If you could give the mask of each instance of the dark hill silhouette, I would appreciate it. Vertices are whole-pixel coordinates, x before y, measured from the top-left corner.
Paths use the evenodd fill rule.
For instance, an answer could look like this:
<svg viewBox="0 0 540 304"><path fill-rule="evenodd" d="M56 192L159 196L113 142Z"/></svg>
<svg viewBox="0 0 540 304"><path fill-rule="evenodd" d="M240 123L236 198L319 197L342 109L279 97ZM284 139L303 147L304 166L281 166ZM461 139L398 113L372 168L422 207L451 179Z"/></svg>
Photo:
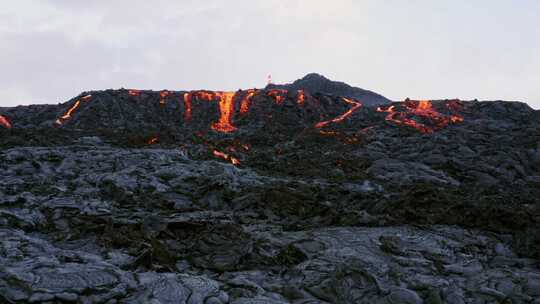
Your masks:
<svg viewBox="0 0 540 304"><path fill-rule="evenodd" d="M337 96L341 96L356 99L362 101L363 104L369 106L387 104L391 102L389 99L377 93L356 87L353 87L343 82L333 81L317 73L311 73L289 84L270 84L265 88L270 89L302 90L304 90L312 94L320 93Z"/></svg>

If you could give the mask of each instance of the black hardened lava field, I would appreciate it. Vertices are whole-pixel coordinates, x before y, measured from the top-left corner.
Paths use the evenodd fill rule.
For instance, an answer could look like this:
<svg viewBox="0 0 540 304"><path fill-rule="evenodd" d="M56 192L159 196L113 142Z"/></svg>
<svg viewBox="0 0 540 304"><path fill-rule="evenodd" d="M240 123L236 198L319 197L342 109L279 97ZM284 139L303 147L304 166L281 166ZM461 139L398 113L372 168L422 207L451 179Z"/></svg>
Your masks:
<svg viewBox="0 0 540 304"><path fill-rule="evenodd" d="M154 91L127 89L85 92L63 104L0 108L0 303L175 303L240 304L385 303L389 304L540 303L540 113L523 103L502 101L410 100L395 103L380 95L310 74L295 83L229 92L205 91Z"/></svg>

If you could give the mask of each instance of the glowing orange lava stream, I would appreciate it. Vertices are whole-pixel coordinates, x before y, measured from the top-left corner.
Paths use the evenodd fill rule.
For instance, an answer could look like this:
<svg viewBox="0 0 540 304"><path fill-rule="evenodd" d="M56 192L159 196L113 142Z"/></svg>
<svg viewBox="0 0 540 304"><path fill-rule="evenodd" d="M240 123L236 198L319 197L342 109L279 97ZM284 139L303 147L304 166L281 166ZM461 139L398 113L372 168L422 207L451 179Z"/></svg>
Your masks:
<svg viewBox="0 0 540 304"><path fill-rule="evenodd" d="M189 122L191 120L192 114L192 106L191 101L192 97L191 93L184 93L183 99L184 101L184 109L185 107L184 114L184 120L185 122Z"/></svg>
<svg viewBox="0 0 540 304"><path fill-rule="evenodd" d="M132 89L128 90L128 95L131 96L139 96L140 94L140 90L136 89Z"/></svg>
<svg viewBox="0 0 540 304"><path fill-rule="evenodd" d="M234 112L234 96L237 95L233 92L216 92L216 94L220 99L219 103L220 111L220 117L218 122L212 125L212 129L221 132L227 133L235 131L237 128L232 125L232 115Z"/></svg>
<svg viewBox="0 0 540 304"><path fill-rule="evenodd" d="M165 105L166 101L166 99L170 94L170 92L166 90L162 90L164 91L161 91L159 95L160 95L160 105Z"/></svg>
<svg viewBox="0 0 540 304"><path fill-rule="evenodd" d="M159 142L159 138L157 137L153 137L151 138L147 141L148 146L149 145L157 144Z"/></svg>
<svg viewBox="0 0 540 304"><path fill-rule="evenodd" d="M8 129L11 129L12 127L12 125L11 122L7 119L8 118L2 115L0 115L0 125Z"/></svg>
<svg viewBox="0 0 540 304"><path fill-rule="evenodd" d="M213 152L214 156L221 158L230 162L234 165L236 165L240 164L240 162L237 158L233 157L228 154L221 152L217 150L214 150Z"/></svg>
<svg viewBox="0 0 540 304"><path fill-rule="evenodd" d="M464 118L459 115L450 115L448 116L438 112L434 109L431 101L427 100L412 101L408 100L401 104L405 107L405 111L396 111L396 107L393 105L385 108L381 107L376 108L378 112L383 112L388 113L385 119L400 125L406 125L414 128L422 133L431 133L438 129L441 129L447 126L451 123L455 123L462 122ZM419 122L409 117L413 115L425 119L433 123L434 126L429 126ZM457 103L453 104L448 103L446 106L454 112L458 107Z"/></svg>
<svg viewBox="0 0 540 304"><path fill-rule="evenodd" d="M303 105L305 103L306 95L304 91L305 90L298 90L297 93L297 102L299 105Z"/></svg>
<svg viewBox="0 0 540 304"><path fill-rule="evenodd" d="M75 104L62 116L55 121L55 124L60 125L61 125L66 121L72 118L72 114L80 107L81 103L81 101L88 101L91 99L91 95L86 95L75 102Z"/></svg>
<svg viewBox="0 0 540 304"><path fill-rule="evenodd" d="M249 108L251 104L253 96L258 92L256 89L249 89L246 96L242 99L240 106L240 112L241 114L245 114L249 112Z"/></svg>
<svg viewBox="0 0 540 304"><path fill-rule="evenodd" d="M287 90L279 89L272 89L267 92L267 96L274 97L276 103L279 104L283 103L285 99L285 95L289 92Z"/></svg>
<svg viewBox="0 0 540 304"><path fill-rule="evenodd" d="M192 116L192 100L194 96L197 100L212 101L219 99L219 104L220 116L218 121L212 124L211 128L216 131L226 133L234 132L237 128L232 123L232 116L234 113L234 98L237 94L234 92L224 92L216 91L218 92L206 91L193 91L188 93L184 93L185 112L184 117L185 121L189 121Z"/></svg>
<svg viewBox="0 0 540 304"><path fill-rule="evenodd" d="M331 120L320 122L315 125L316 128L321 128L331 123L335 123L340 122L349 117L350 116L361 107L364 105L361 102L355 101L351 99L346 98L342 98L345 102L350 104L353 105L349 110L337 117Z"/></svg>

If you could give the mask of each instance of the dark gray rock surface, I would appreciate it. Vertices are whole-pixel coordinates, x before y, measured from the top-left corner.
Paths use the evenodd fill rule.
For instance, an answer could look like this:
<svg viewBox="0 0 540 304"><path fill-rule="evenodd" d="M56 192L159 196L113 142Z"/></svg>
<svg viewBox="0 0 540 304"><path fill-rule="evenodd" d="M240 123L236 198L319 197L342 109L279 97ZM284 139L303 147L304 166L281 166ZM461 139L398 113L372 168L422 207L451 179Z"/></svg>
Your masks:
<svg viewBox="0 0 540 304"><path fill-rule="evenodd" d="M13 121L13 129L0 128L0 303L315 303L537 303L540 296L540 114L523 104L508 102L459 102L459 111L452 113L447 109L455 101L434 101L435 118L410 113L403 117L425 125L418 129L387 119L387 113L363 107L343 120L318 129L317 122L338 117L351 106L339 103L339 98L320 94L303 109L294 105L294 96L288 96L280 106L270 103L269 96L257 96L248 117L234 116L237 131L224 134L209 129L217 112L208 101L208 118L194 106L194 121L184 125L180 92L173 93L165 105L160 105L157 93L148 91L131 101L126 91L91 92L94 100L83 105L61 127L53 124L77 99L63 105L2 109L1 114ZM446 124L442 119L454 113L464 120ZM407 104L393 103L398 111Z"/></svg>
<svg viewBox="0 0 540 304"><path fill-rule="evenodd" d="M372 106L376 105L389 104L391 101L385 97L377 93L356 87L353 87L343 82L329 80L328 78L316 73L311 73L289 84L270 84L265 88L270 89L303 90L312 94L319 93L327 94L337 96L341 96L361 100L367 105Z"/></svg>

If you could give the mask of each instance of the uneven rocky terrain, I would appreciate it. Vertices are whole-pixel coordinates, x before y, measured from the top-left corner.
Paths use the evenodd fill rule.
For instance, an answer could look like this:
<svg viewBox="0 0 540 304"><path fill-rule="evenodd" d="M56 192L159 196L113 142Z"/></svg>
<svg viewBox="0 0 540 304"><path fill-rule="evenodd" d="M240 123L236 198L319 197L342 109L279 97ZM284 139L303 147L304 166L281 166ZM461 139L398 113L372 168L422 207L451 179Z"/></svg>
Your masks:
<svg viewBox="0 0 540 304"><path fill-rule="evenodd" d="M451 100L402 102L370 107L353 97L270 88L235 92L114 90L86 92L64 104L0 109L0 245L0 302L91 303L426 303L540 303L540 113L522 103L497 101L484 102Z"/></svg>

